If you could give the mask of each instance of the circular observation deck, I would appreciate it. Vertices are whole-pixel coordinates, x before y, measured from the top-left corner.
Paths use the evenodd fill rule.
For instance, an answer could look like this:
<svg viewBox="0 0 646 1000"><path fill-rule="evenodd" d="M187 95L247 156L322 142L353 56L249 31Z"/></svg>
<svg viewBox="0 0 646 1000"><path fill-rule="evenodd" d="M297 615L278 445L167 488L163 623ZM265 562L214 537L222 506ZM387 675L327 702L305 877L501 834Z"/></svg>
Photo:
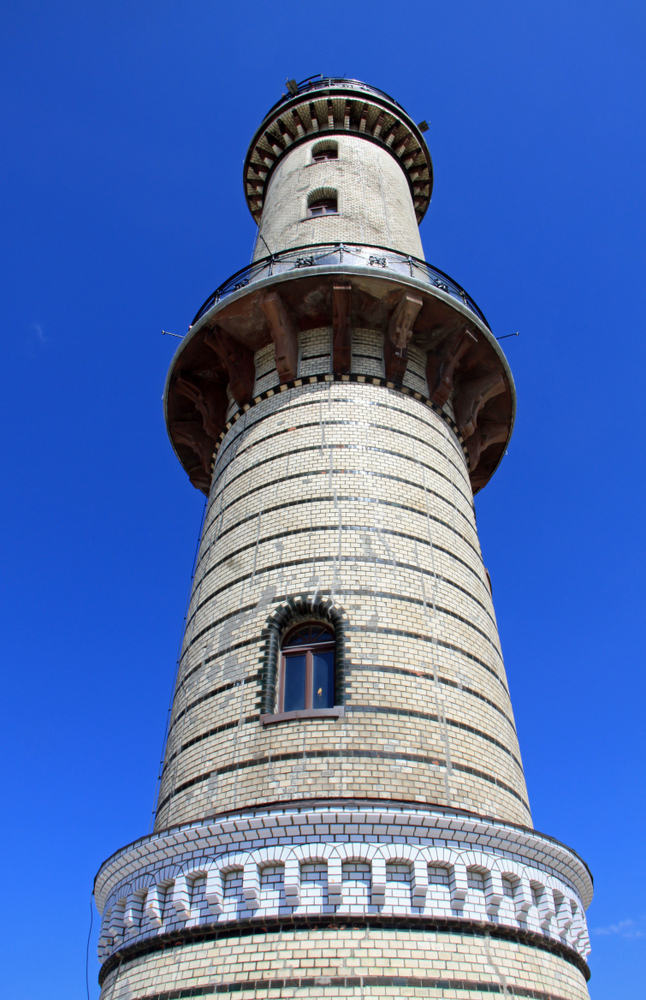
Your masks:
<svg viewBox="0 0 646 1000"><path fill-rule="evenodd" d="M267 189L275 168L285 154L299 144L320 137L347 134L359 136L386 149L402 167L408 182L418 224L423 218L430 202L433 183L433 170L430 154L419 127L396 101L380 90L359 81L342 78L323 77L296 85L295 92L284 95L270 110L252 139L245 161L243 173L245 196L254 221L260 223Z"/></svg>
<svg viewBox="0 0 646 1000"><path fill-rule="evenodd" d="M502 459L512 433L515 410L515 386L506 358L477 305L456 282L426 262L387 248L355 244L318 244L293 248L255 262L230 277L204 302L170 364L164 395L165 416L171 444L194 486L208 495L216 451L229 428L249 409L276 393L311 383L335 381L369 382L412 397L439 413L457 435L467 461L474 493L484 487ZM330 329L330 366L325 373L299 378L298 334L325 327ZM369 376L353 369L351 330L374 330L384 342L383 376ZM276 356L275 386L257 391L254 354L273 342ZM411 347L426 356L426 395L406 384L407 358Z"/></svg>

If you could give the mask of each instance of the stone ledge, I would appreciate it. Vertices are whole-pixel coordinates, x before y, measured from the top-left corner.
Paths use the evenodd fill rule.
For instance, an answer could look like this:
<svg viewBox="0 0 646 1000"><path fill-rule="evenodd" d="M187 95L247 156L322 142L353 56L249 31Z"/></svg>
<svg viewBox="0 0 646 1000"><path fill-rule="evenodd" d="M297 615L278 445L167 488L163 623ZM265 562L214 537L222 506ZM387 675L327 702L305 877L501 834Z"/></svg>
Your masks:
<svg viewBox="0 0 646 1000"><path fill-rule="evenodd" d="M195 941L200 943L227 937L243 937L299 931L330 930L339 931L339 918L333 915L324 917L311 916L305 919L251 919L239 921L233 926L225 928L215 926L188 928L183 931L162 935L153 940L142 941L123 948L105 961L99 973L99 982L102 986L108 975L116 966L135 958L169 948L175 948ZM566 945L551 940L532 932L503 927L485 922L478 922L435 919L412 923L405 918L387 918L353 916L343 918L342 925L344 929L359 927L405 932L410 930L479 937L509 941L555 954L579 969L587 982L591 978L587 962L575 951ZM560 1000L551 994L548 1000Z"/></svg>
<svg viewBox="0 0 646 1000"><path fill-rule="evenodd" d="M261 715L260 720L263 726L265 726L301 719L334 718L340 718L345 716L345 706L336 706L330 708L297 710L273 714L269 713Z"/></svg>

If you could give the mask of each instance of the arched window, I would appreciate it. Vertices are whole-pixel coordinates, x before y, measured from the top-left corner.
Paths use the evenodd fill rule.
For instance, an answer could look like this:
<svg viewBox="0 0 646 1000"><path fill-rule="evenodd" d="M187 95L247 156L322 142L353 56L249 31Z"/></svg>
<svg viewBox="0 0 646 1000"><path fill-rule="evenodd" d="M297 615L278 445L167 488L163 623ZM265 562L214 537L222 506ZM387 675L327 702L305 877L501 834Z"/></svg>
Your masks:
<svg viewBox="0 0 646 1000"><path fill-rule="evenodd" d="M336 198L325 198L316 200L308 205L308 218L316 217L325 215L338 214Z"/></svg>
<svg viewBox="0 0 646 1000"><path fill-rule="evenodd" d="M312 151L312 163L322 162L328 160L334 160L338 158L338 144L335 142L326 141L315 145Z"/></svg>
<svg viewBox="0 0 646 1000"><path fill-rule="evenodd" d="M335 639L333 631L321 622L312 621L299 625L287 632L281 644L281 652L278 709L281 713L293 711L330 708L334 706L335 678Z"/></svg>

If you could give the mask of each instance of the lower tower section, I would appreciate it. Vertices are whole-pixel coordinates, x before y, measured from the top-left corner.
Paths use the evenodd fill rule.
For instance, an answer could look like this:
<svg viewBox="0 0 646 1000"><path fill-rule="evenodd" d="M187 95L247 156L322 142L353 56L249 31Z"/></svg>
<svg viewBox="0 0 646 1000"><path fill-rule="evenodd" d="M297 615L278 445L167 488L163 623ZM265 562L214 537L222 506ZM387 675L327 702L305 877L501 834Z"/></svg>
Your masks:
<svg viewBox="0 0 646 1000"><path fill-rule="evenodd" d="M216 456L160 786L156 832L107 860L96 881L96 900L104 915L100 948L105 999L169 1000L173 996L484 996L492 993L560 1000L585 1000L589 944L585 918L593 887L587 867L571 850L533 830L488 579L480 553L473 508L468 455L455 417L456 399L441 407L429 397L429 353L411 344L404 383L386 379L384 335L357 324L352 334L351 373L333 373L334 324L298 333L297 379L280 383L272 344L254 354L254 398L241 407L232 399ZM304 685L296 708L285 703L285 667L294 630L314 621L323 627L335 652L327 705L305 704Z"/></svg>
<svg viewBox="0 0 646 1000"><path fill-rule="evenodd" d="M237 813L147 837L105 862L97 881L97 905L107 913L101 940L103 996L116 1000L133 997L160 1000L183 996L232 995L243 997L485 997L493 993L553 1000L586 1000L588 940L584 912L591 895L591 880L585 864L565 846L536 832L451 811L402 804L344 800Z"/></svg>

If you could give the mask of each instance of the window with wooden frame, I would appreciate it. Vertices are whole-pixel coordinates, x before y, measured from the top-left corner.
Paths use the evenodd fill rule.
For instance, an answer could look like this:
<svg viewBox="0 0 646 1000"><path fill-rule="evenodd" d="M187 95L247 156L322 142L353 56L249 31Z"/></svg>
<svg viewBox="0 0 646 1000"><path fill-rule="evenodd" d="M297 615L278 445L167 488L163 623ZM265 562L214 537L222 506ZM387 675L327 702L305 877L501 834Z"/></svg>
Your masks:
<svg viewBox="0 0 646 1000"><path fill-rule="evenodd" d="M282 713L303 710L333 708L335 695L335 640L333 631L321 622L312 621L297 626L287 632L281 644L278 712Z"/></svg>
<svg viewBox="0 0 646 1000"><path fill-rule="evenodd" d="M308 206L308 218L334 214L338 214L337 203L337 198L323 198L312 202Z"/></svg>
<svg viewBox="0 0 646 1000"><path fill-rule="evenodd" d="M323 146L315 146L312 152L312 162L315 163L322 162L328 160L334 160L338 159L338 145L335 143L330 143Z"/></svg>

